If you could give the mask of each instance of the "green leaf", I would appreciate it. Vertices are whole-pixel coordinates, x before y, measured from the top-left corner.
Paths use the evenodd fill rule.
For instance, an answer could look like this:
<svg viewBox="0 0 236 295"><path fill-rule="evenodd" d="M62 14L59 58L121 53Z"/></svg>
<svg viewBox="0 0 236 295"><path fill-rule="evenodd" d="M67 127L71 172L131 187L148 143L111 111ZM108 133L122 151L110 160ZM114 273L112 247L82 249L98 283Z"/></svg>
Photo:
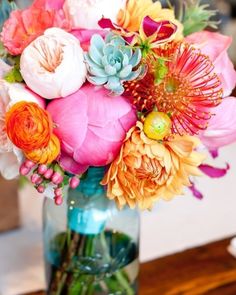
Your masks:
<svg viewBox="0 0 236 295"><path fill-rule="evenodd" d="M158 58L158 59L155 70L155 84L160 84L163 80L167 74L168 72L168 67L166 65L166 60L162 59L163 58Z"/></svg>
<svg viewBox="0 0 236 295"><path fill-rule="evenodd" d="M4 78L7 82L12 83L18 83L16 82L20 83L23 82L23 79L19 70L17 67L14 67L10 72L6 74Z"/></svg>
<svg viewBox="0 0 236 295"><path fill-rule="evenodd" d="M184 27L184 36L187 36L195 32L198 32L203 30L207 27L211 27L216 29L218 25L221 22L213 20L212 21L212 17L214 17L218 14L216 10L210 10L209 8L209 4L204 4L206 5L201 4L201 0L193 0L191 1L185 1L182 5L182 10L181 17L180 21L183 23Z"/></svg>

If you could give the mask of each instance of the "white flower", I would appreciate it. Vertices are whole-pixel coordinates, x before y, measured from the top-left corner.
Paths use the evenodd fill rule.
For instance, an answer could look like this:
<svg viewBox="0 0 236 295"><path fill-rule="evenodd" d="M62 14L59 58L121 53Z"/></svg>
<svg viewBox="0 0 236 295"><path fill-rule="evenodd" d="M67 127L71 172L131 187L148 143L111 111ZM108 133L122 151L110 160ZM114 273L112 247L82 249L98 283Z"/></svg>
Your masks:
<svg viewBox="0 0 236 295"><path fill-rule="evenodd" d="M21 73L28 87L43 97L48 99L52 99L61 97L65 97L77 91L86 80L86 67L84 62L83 51L77 38L59 28L52 28L45 31L44 35L40 36L27 47L22 54L20 63Z"/></svg>
<svg viewBox="0 0 236 295"><path fill-rule="evenodd" d="M66 0L64 5L64 9L67 16L72 23L73 28L96 29L100 29L98 22L103 16L110 19L114 22L117 22L117 17L119 10L125 7L126 0Z"/></svg>
<svg viewBox="0 0 236 295"><path fill-rule="evenodd" d="M37 103L43 107L45 102L41 99L35 94L25 88L24 84L10 84L5 81L0 79L0 173L4 178L9 179L13 179L19 175L19 168L23 161L23 153L19 149L15 147L9 139L6 132L5 125L5 115L9 108L14 104L20 101L32 101Z"/></svg>

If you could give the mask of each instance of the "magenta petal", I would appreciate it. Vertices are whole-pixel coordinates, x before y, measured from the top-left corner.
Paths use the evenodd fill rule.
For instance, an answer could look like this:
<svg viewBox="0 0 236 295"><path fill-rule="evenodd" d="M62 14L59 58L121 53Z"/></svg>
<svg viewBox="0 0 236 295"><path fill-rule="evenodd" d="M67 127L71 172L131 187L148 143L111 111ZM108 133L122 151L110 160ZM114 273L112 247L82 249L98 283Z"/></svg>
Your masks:
<svg viewBox="0 0 236 295"><path fill-rule="evenodd" d="M200 200L204 199L203 198L203 194L197 189L195 184L194 183L190 183L192 184L189 188L189 189L192 193L194 197Z"/></svg>
<svg viewBox="0 0 236 295"><path fill-rule="evenodd" d="M170 38L176 31L177 29L176 25L168 21L155 21L148 16L144 18L142 24L143 31L146 36L146 37L150 37L154 35L155 34L157 34L157 40L161 40Z"/></svg>
<svg viewBox="0 0 236 295"><path fill-rule="evenodd" d="M220 178L225 176L230 168L230 166L231 165L227 164L226 168L218 168L205 164L203 164L199 166L199 168L203 173L212 178Z"/></svg>
<svg viewBox="0 0 236 295"><path fill-rule="evenodd" d="M116 30L116 28L113 24L113 23L110 19L106 18L102 18L98 23L98 24L101 28L106 29Z"/></svg>
<svg viewBox="0 0 236 295"><path fill-rule="evenodd" d="M219 152L218 149L213 149L215 150L211 150L209 151L213 159L215 159L219 156Z"/></svg>
<svg viewBox="0 0 236 295"><path fill-rule="evenodd" d="M63 154L60 156L59 162L62 168L66 171L70 173L79 175L80 174L84 173L89 167L86 165L82 165L73 160L73 158L69 156L65 153L61 153Z"/></svg>

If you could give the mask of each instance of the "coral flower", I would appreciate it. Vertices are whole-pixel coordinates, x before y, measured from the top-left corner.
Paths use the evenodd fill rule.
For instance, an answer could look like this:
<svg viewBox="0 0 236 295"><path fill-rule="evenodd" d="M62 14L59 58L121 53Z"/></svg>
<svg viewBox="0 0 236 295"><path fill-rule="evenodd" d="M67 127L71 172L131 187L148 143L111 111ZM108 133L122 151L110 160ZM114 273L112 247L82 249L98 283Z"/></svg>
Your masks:
<svg viewBox="0 0 236 295"><path fill-rule="evenodd" d="M166 48L156 49L157 57L153 57L148 61L149 69L145 77L141 80L125 83L126 93L130 98L139 111L148 113L155 107L161 112L170 114L173 123L172 128L172 132L182 135L187 134L193 135L198 134L199 130L205 130L212 115L210 110L221 102L223 91L222 93L221 83L218 75L214 73L214 66L208 57L204 55L198 50L185 43L173 43L165 46ZM163 77L160 76L163 60L165 64L164 67L165 71Z"/></svg>
<svg viewBox="0 0 236 295"><path fill-rule="evenodd" d="M137 204L141 209L149 209L153 206L153 202L159 199L170 200L176 195L183 194L183 187L191 185L189 178L191 176L201 175L198 167L206 157L194 150L200 144L197 138L189 136L182 136L176 135L163 143L147 138L143 131L143 125L139 121L136 126L131 129L128 133L125 141L121 149L120 154L111 165L102 182L103 185L107 185L107 194L110 199L114 199L120 208L127 204L133 209Z"/></svg>
<svg viewBox="0 0 236 295"><path fill-rule="evenodd" d="M51 163L59 156L60 152L60 142L57 136L53 134L52 134L51 138L47 146L43 148L34 150L29 152L25 152L25 154L26 158L38 164L49 164Z"/></svg>
<svg viewBox="0 0 236 295"><path fill-rule="evenodd" d="M152 0L128 0L125 9L121 9L118 15L117 21L118 25L122 27L126 30L132 32L139 32L144 17L148 16L152 19L156 21L170 21L174 23L178 28L178 32L175 37L178 39L182 38L182 34L183 28L182 24L178 22L175 18L174 11L170 9L163 9L160 2L158 1L154 3Z"/></svg>
<svg viewBox="0 0 236 295"><path fill-rule="evenodd" d="M22 53L25 48L34 40L41 35L42 35L47 28L58 27L66 30L70 30L70 24L66 19L62 11L58 11L51 9L47 10L33 6L29 8L24 10L17 10L12 12L9 19L5 23L1 35L1 39L5 47L6 47L10 54L14 55L18 55Z"/></svg>
<svg viewBox="0 0 236 295"><path fill-rule="evenodd" d="M43 148L47 147L51 138L53 126L51 118L48 112L39 107L36 103L22 101L14 104L6 114L6 128L8 136L14 145L26 152L29 152L34 150Z"/></svg>

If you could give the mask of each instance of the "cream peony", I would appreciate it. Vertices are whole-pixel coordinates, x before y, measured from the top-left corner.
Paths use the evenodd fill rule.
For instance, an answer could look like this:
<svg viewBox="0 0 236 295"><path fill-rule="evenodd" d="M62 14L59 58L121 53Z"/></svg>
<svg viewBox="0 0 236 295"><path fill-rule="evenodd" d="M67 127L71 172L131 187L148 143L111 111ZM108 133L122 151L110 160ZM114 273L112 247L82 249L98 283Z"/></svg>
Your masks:
<svg viewBox="0 0 236 295"><path fill-rule="evenodd" d="M40 106L44 107L44 102L35 94L25 88L24 84L10 84L3 80L0 80L0 173L4 178L8 179L12 179L19 175L19 168L23 160L23 155L21 151L12 144L8 137L6 133L5 126L5 115L9 108L14 104L19 101L32 101L40 104Z"/></svg>
<svg viewBox="0 0 236 295"><path fill-rule="evenodd" d="M103 16L110 19L114 22L116 22L118 14L121 9L125 7L126 0L69 0L65 0L64 9L67 17L72 23L73 28L96 29L100 28L98 22Z"/></svg>
<svg viewBox="0 0 236 295"><path fill-rule="evenodd" d="M27 47L23 52L20 63L21 69L21 73L28 87L43 97L48 99L52 99L67 96L77 91L86 80L86 67L84 62L83 53L79 40L71 34L68 33L58 28L52 28L45 31L44 35L40 36Z"/></svg>

